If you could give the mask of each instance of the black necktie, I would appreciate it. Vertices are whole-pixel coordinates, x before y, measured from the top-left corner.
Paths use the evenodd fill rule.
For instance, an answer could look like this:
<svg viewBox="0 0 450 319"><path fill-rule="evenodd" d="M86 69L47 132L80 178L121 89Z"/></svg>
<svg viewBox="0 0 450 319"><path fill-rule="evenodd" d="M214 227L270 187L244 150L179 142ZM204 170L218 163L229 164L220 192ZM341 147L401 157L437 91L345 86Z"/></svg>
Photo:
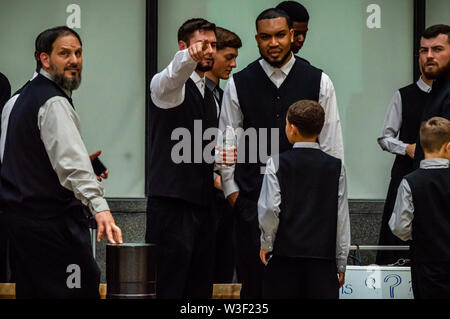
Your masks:
<svg viewBox="0 0 450 319"><path fill-rule="evenodd" d="M217 85L213 90L213 94L215 99L219 105L220 107L221 103L221 98L219 90L217 87Z"/></svg>

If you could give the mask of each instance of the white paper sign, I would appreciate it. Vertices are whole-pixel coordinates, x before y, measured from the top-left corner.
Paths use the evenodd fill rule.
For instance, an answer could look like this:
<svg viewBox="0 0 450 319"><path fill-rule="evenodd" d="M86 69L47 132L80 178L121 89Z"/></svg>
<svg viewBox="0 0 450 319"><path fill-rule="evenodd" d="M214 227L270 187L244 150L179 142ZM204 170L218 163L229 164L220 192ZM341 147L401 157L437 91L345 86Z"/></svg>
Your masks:
<svg viewBox="0 0 450 319"><path fill-rule="evenodd" d="M347 266L344 285L340 290L340 299L413 299L413 293L411 283L410 267L392 267L373 265L367 266Z"/></svg>

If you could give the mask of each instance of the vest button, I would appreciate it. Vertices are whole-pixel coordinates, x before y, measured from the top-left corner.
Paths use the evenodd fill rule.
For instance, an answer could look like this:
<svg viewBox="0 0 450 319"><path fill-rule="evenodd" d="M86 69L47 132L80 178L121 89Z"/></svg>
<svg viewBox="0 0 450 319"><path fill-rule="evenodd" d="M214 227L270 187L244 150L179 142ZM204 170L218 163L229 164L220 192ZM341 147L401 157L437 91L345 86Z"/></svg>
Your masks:
<svg viewBox="0 0 450 319"><path fill-rule="evenodd" d="M280 118L280 114L276 114L276 119L279 119Z"/></svg>

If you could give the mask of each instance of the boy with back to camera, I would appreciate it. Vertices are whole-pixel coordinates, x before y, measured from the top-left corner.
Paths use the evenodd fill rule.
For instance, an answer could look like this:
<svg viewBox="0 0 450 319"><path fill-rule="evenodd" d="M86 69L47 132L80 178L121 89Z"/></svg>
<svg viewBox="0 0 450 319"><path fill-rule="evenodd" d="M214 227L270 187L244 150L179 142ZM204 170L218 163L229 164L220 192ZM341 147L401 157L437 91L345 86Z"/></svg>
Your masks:
<svg viewBox="0 0 450 319"><path fill-rule="evenodd" d="M420 142L426 158L420 162L420 168L405 176L399 187L393 213L389 222L390 227L394 235L405 241L412 240L411 249L411 275L413 292L416 299L435 298L450 298L450 251L449 247L450 239L450 170L449 166L450 154L450 121L441 117L434 117L422 123L420 130Z"/></svg>
<svg viewBox="0 0 450 319"><path fill-rule="evenodd" d="M258 216L261 232L261 244L260 259L266 265L263 282L263 298L305 298L338 299L339 289L345 283L345 272L350 241L350 230L345 169L340 160L321 151L317 142L317 138L321 131L324 123L324 110L317 101L301 100L291 105L287 114L285 131L289 141L293 145L292 149L268 160L258 204Z"/></svg>

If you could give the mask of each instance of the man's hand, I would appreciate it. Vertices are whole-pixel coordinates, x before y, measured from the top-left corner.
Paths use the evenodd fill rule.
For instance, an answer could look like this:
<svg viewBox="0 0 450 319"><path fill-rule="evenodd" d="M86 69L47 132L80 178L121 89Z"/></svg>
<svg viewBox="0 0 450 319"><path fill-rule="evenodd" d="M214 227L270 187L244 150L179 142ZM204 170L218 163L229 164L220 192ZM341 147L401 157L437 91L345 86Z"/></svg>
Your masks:
<svg viewBox="0 0 450 319"><path fill-rule="evenodd" d="M114 219L110 212L111 211L103 211L96 214L95 217L98 226L98 230L97 241L100 242L102 238L108 238L109 242L113 244L123 244L122 237L122 233L119 227L115 225Z"/></svg>
<svg viewBox="0 0 450 319"><path fill-rule="evenodd" d="M191 44L188 48L189 53L192 58L195 62L200 63L206 54L208 49L211 44L208 40L205 40L197 42Z"/></svg>
<svg viewBox="0 0 450 319"><path fill-rule="evenodd" d="M237 160L237 147L235 146L224 148L217 146L215 147L216 151L215 160L217 164L222 164L228 166L232 166L236 164Z"/></svg>
<svg viewBox="0 0 450 319"><path fill-rule="evenodd" d="M237 149L236 145L225 149L222 149L222 156L223 164L227 165L228 166L232 166L236 164L237 160Z"/></svg>
<svg viewBox="0 0 450 319"><path fill-rule="evenodd" d="M340 288L344 285L345 281L345 273L343 272L339 272L338 275L339 284L339 288Z"/></svg>
<svg viewBox="0 0 450 319"><path fill-rule="evenodd" d="M261 248L260 251L260 258L264 265L265 265L267 264L266 257L266 256L269 252Z"/></svg>
<svg viewBox="0 0 450 319"><path fill-rule="evenodd" d="M92 161L98 157L102 152L102 150L97 150L97 151L89 155L90 160Z"/></svg>
<svg viewBox="0 0 450 319"><path fill-rule="evenodd" d="M107 179L109 174L109 169L105 169L107 170L104 172L99 176L97 176L97 180L100 182L103 180L101 179ZM97 151L89 155L91 161L92 161L98 157L102 152L102 150L97 150Z"/></svg>
<svg viewBox="0 0 450 319"><path fill-rule="evenodd" d="M222 190L221 177L222 176L217 176L214 181L214 187L219 190Z"/></svg>
<svg viewBox="0 0 450 319"><path fill-rule="evenodd" d="M239 191L237 192L235 192L231 194L227 197L227 199L231 207L234 207L235 204L238 196L239 196Z"/></svg>
<svg viewBox="0 0 450 319"><path fill-rule="evenodd" d="M405 149L407 155L413 159L414 159L414 155L416 147L416 144L407 144L406 149L406 151Z"/></svg>

